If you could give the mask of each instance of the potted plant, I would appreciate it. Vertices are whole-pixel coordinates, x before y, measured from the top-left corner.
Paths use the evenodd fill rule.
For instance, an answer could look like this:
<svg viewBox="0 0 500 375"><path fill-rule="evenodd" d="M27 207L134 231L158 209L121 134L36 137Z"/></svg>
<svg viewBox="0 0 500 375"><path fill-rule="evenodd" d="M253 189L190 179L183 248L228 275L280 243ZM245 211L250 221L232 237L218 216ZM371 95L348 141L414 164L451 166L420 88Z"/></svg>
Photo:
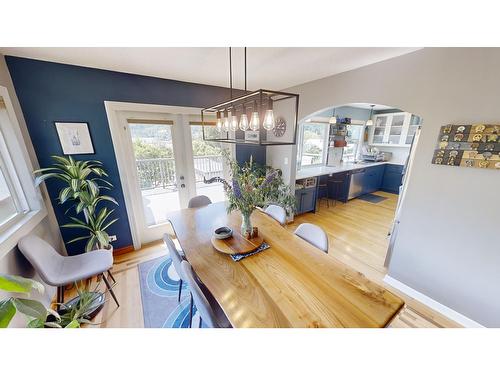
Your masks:
<svg viewBox="0 0 500 375"><path fill-rule="evenodd" d="M114 211L106 207L98 208L101 202L109 202L118 205L115 199L107 195L101 194L101 190L109 190L114 186L105 179L108 175L102 167L102 163L94 160L88 161L77 161L70 157L52 156L54 163L52 167L39 169L34 172L37 176L35 180L36 186L48 179L54 178L64 182L64 186L60 191L58 197L59 204L72 203L66 212L74 208L77 215L82 215L83 219L71 216L71 223L63 224L62 228L74 228L86 230L89 234L72 239L68 243L86 240L85 252L97 249L112 249L109 236L106 230L119 219L110 217Z"/></svg>
<svg viewBox="0 0 500 375"><path fill-rule="evenodd" d="M241 233L245 236L253 230L251 219L252 212L258 207L264 207L270 204L276 204L282 206L286 211L288 215L292 214L295 209L295 197L291 194L289 186L285 184L280 171L268 166L261 166L253 162L253 159L243 165L239 165L236 161L231 159L227 153L224 153L224 157L229 165L231 173L231 183L219 178L204 181L208 183L216 181L223 183L225 192L229 203L227 207L228 213L238 209L242 216Z"/></svg>
<svg viewBox="0 0 500 375"><path fill-rule="evenodd" d="M70 301L66 304L62 304L58 312L54 310L46 308L41 302L34 300L25 298L11 297L4 300L0 300L0 328L7 328L18 311L27 317L27 328L79 328L83 324L93 324L89 319L102 305L101 299L102 295L96 292L99 286L98 283L93 291L81 290L75 283L78 293L78 297ZM16 293L30 294L33 290L40 293L44 293L44 286L40 283L34 280L17 276L0 274L0 290Z"/></svg>

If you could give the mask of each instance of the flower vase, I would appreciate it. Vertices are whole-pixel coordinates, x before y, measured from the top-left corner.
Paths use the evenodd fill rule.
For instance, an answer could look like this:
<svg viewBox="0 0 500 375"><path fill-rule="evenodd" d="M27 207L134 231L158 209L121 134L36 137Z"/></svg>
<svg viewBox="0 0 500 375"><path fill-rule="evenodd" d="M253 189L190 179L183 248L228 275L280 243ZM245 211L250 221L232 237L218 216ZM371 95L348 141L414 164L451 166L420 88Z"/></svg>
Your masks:
<svg viewBox="0 0 500 375"><path fill-rule="evenodd" d="M241 232L241 233L245 238L247 235L247 233L252 233L253 229L250 217L251 215L251 213L242 213Z"/></svg>

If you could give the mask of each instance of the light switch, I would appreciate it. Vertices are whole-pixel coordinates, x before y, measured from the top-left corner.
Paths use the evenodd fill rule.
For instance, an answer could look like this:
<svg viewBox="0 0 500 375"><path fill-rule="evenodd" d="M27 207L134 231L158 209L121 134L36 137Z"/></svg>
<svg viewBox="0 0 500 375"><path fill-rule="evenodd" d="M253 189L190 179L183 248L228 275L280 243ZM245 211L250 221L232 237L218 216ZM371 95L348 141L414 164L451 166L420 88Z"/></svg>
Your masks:
<svg viewBox="0 0 500 375"><path fill-rule="evenodd" d="M288 165L288 157L285 157L284 160L284 165Z"/></svg>

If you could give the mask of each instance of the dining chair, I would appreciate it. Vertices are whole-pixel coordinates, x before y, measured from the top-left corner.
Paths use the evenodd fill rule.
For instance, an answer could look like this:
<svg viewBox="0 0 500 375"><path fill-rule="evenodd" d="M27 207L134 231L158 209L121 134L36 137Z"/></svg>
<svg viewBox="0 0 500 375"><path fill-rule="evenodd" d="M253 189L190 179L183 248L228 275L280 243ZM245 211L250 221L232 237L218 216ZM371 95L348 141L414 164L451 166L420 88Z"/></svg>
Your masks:
<svg viewBox="0 0 500 375"><path fill-rule="evenodd" d="M296 229L294 233L299 237L303 239L319 249L327 253L329 248L328 241L328 237L324 230L320 227L316 225L308 223L301 223Z"/></svg>
<svg viewBox="0 0 500 375"><path fill-rule="evenodd" d="M18 248L31 264L46 284L57 287L57 303L64 303L64 287L69 284L95 276L102 275L102 278L107 288L118 307L120 306L116 296L112 289L116 282L110 270L113 265L113 256L111 251L107 250L95 250L82 254L71 256L64 256L60 254L49 244L35 235L28 235L20 239L18 244ZM112 286L105 275L105 271L113 282Z"/></svg>
<svg viewBox="0 0 500 375"><path fill-rule="evenodd" d="M164 234L163 239L166 245L175 270L179 277L178 303L180 301L183 283L183 276L182 271L181 264L184 259L179 252L170 236L168 234Z"/></svg>
<svg viewBox="0 0 500 375"><path fill-rule="evenodd" d="M270 205L263 211L282 225L286 225L286 212L284 208L280 206L276 205Z"/></svg>
<svg viewBox="0 0 500 375"><path fill-rule="evenodd" d="M212 202L209 197L208 197L204 195L199 195L190 199L188 203L188 208L196 208L208 205L212 203Z"/></svg>
<svg viewBox="0 0 500 375"><path fill-rule="evenodd" d="M191 264L184 260L181 264L183 274L191 292L190 311L190 329L192 325L193 307L196 306L200 316L199 327L200 329L203 323L210 328L231 328L231 325L227 318L220 307L213 298L205 286L201 284L193 270Z"/></svg>

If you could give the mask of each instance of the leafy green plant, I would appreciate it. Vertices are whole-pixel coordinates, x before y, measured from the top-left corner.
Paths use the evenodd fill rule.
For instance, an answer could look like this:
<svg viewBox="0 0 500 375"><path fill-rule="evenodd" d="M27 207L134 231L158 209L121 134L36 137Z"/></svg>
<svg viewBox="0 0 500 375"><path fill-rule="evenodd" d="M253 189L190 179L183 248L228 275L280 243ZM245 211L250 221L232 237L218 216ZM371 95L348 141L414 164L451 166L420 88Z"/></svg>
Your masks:
<svg viewBox="0 0 500 375"><path fill-rule="evenodd" d="M240 165L229 157L227 153L223 153L225 158L230 167L231 173L231 184L225 183L225 192L229 202L228 211L239 210L244 214L249 214L257 207L264 207L270 204L276 204L282 206L287 212L287 214L292 214L295 209L295 197L291 194L289 186L284 183L281 172L268 166L261 166L253 162L252 158L244 164Z"/></svg>
<svg viewBox="0 0 500 375"><path fill-rule="evenodd" d="M103 178L108 176L102 167L102 163L98 161L78 161L70 157L52 156L54 163L53 167L39 169L34 172L37 176L34 182L37 186L47 179L54 178L64 182L66 186L61 189L58 196L59 204L72 203L66 213L73 208L77 214L83 214L83 220L75 217L70 217L72 223L62 225L63 228L77 228L90 231L88 235L77 237L67 243L71 243L82 240L87 240L85 250L90 251L97 248L109 248L110 239L106 229L119 219L109 218L115 210L110 210L106 207L98 209L100 203L106 201L118 205L115 199L110 196L101 194L101 190L109 190L114 186Z"/></svg>
<svg viewBox="0 0 500 375"><path fill-rule="evenodd" d="M55 311L47 308L39 301L23 298L12 297L0 301L0 328L7 328L18 311L23 314L29 319L27 327L32 328L51 327L58 328L62 326L55 322L47 321L50 316L54 317L56 321L59 314ZM18 276L0 274L0 289L9 292L29 294L34 290L40 293L44 293L44 288L42 284L34 280L25 278Z"/></svg>
<svg viewBox="0 0 500 375"><path fill-rule="evenodd" d="M75 283L79 298L76 303L71 305L67 304L60 304L59 313L54 310L46 308L41 302L31 299L12 297L0 301L0 328L7 328L17 312L21 313L28 318L27 328L78 328L83 324L94 324L88 319L90 313L95 310L100 303L101 294L97 292L101 283L97 283L93 290L80 289L77 283ZM17 276L0 274L0 289L8 292L30 294L33 290L43 294L44 288L42 284L34 280Z"/></svg>
<svg viewBox="0 0 500 375"><path fill-rule="evenodd" d="M71 305L65 304L60 304L60 311L61 313L59 323L62 327L71 328L79 327L83 324L94 324L89 319L90 313L95 310L100 303L101 294L97 292L101 283L97 283L93 290L91 291L84 289L80 289L76 283L75 284L79 298L77 299L77 303Z"/></svg>

